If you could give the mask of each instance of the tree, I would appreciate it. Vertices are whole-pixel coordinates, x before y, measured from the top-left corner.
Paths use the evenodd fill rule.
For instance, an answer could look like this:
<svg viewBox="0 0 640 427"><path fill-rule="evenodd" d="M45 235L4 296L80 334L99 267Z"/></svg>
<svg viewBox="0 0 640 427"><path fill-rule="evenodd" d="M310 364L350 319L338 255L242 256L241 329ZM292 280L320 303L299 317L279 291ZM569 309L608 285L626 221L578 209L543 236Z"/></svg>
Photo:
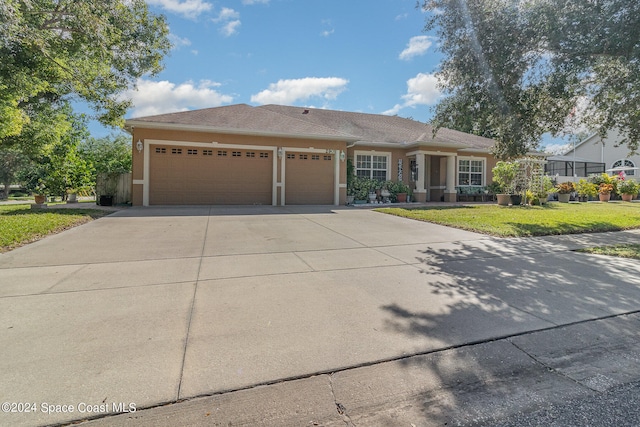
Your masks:
<svg viewBox="0 0 640 427"><path fill-rule="evenodd" d="M14 184L16 173L27 164L27 159L19 150L13 149L4 149L0 148L0 183L4 184L4 189L2 194L0 194L0 199L7 199L10 191L10 185Z"/></svg>
<svg viewBox="0 0 640 427"><path fill-rule="evenodd" d="M537 147L542 135L547 132L557 135L566 127L567 120L574 115L578 103L587 100L587 112L573 119L603 134L616 127L626 135L625 142L631 150L637 149L640 138L640 9L640 3L626 0L567 0L547 1L503 0L424 0L423 8L434 13L427 19L426 30L437 30L445 58L438 73L446 97L436 108L434 123L436 128L444 126L495 139L494 154L503 159L518 157Z"/></svg>
<svg viewBox="0 0 640 427"><path fill-rule="evenodd" d="M22 182L29 191L37 190L44 194L66 196L67 191L76 190L81 190L91 185L91 173L90 164L80 156L79 146L81 142L88 137L85 117L72 114L71 106L63 103L60 107L53 104L43 104L37 115L25 127L20 136L5 138L13 143L13 150L23 153L28 162L21 167L17 174L17 178Z"/></svg>
<svg viewBox="0 0 640 427"><path fill-rule="evenodd" d="M0 6L0 113L0 139L19 135L30 120L29 107L44 102L56 102L74 96L83 100L93 107L100 121L108 125L120 125L125 112L130 105L130 100L117 97L121 92L135 86L137 79L146 74L155 74L161 70L161 59L169 51L168 27L164 17L151 14L144 0L4 0Z"/></svg>
<svg viewBox="0 0 640 427"><path fill-rule="evenodd" d="M79 147L80 156L87 161L90 166L92 175L92 180L94 183L98 174L104 174L111 175L125 173L131 171L132 163L132 155L131 138L123 134L100 138L88 138L81 143Z"/></svg>

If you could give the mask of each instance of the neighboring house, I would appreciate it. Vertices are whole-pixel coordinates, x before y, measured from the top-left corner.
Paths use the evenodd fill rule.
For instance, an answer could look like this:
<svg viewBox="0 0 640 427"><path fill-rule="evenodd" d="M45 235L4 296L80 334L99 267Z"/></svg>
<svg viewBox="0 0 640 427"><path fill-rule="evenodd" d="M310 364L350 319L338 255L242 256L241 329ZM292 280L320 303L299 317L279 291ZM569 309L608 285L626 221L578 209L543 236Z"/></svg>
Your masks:
<svg viewBox="0 0 640 427"><path fill-rule="evenodd" d="M559 182L572 181L577 181L582 178L586 178L590 175L604 173L606 169L606 164L599 162L595 162L589 159L571 155L565 156L550 156L546 158L545 173Z"/></svg>
<svg viewBox="0 0 640 427"><path fill-rule="evenodd" d="M492 181L491 170L497 161L489 153L493 140L441 128L434 137L430 125L399 117L276 105L252 106L240 104L229 106L144 117L127 120L126 128L133 136L133 168L132 205L207 204L264 204L271 205L302 204L344 204L346 199L346 158L353 159L356 175L385 180L400 180L411 185L416 201L455 201L457 185L483 187Z"/></svg>
<svg viewBox="0 0 640 427"><path fill-rule="evenodd" d="M629 150L626 145L616 147L615 145L621 140L619 133L612 131L607 134L606 138L602 139L599 135L595 134L587 138L575 146L575 157L588 159L592 162L600 162L605 164L605 170L615 169L621 167L636 168L640 167L640 155L629 156ZM629 169L624 172L629 176L633 176L637 178L640 174L640 170ZM567 151L566 156L571 158L574 154L574 148Z"/></svg>

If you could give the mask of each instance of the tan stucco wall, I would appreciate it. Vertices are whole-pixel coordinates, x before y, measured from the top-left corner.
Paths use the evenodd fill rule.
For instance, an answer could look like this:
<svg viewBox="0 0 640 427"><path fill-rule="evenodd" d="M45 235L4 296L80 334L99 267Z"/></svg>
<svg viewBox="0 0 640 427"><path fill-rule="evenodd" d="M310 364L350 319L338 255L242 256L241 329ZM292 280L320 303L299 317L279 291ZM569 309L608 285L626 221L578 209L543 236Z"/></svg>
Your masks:
<svg viewBox="0 0 640 427"><path fill-rule="evenodd" d="M290 138L228 134L174 130L149 129L137 127L132 130L133 151L133 180L144 180L144 151L139 153L135 146L135 141L156 140L166 141L169 146L171 141L183 142L206 143L215 142L221 144L248 145L271 147L286 147L306 149L312 148L323 150L333 150L338 156L339 151L346 151L347 142L306 139L302 138ZM143 192L141 184L133 184L133 205L143 205ZM339 162L339 183L346 185L346 162ZM340 189L339 204L344 204L346 200L346 190ZM282 181L281 176L280 161L277 161L278 169L276 173L278 182ZM280 200L280 191L278 187L278 200ZM215 143L211 147L215 149Z"/></svg>

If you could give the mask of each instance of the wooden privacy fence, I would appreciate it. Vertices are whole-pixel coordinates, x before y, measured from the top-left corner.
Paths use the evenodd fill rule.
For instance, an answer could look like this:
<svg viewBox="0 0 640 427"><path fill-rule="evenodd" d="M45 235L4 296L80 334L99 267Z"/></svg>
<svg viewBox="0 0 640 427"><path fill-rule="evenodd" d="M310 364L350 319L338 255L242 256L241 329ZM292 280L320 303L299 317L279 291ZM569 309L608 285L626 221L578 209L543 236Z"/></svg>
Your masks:
<svg viewBox="0 0 640 427"><path fill-rule="evenodd" d="M113 204L125 204L131 202L132 174L130 173L124 173L122 174L98 174L96 181L96 196L99 201L100 196L109 195L113 196Z"/></svg>

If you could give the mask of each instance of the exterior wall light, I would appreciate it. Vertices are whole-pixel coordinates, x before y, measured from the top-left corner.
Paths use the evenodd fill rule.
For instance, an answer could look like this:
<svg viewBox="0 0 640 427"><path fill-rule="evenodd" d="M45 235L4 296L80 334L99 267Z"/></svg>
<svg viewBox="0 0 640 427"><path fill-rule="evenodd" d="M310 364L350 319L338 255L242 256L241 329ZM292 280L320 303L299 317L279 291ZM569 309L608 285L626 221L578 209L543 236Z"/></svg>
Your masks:
<svg viewBox="0 0 640 427"><path fill-rule="evenodd" d="M345 160L346 155L344 151L340 151L340 156L339 156L341 161L344 162Z"/></svg>
<svg viewBox="0 0 640 427"><path fill-rule="evenodd" d="M277 155L280 160L283 156L283 148L281 147L279 147L277 151Z"/></svg>
<svg viewBox="0 0 640 427"><path fill-rule="evenodd" d="M140 140L139 139L136 143L136 150L137 148L138 152L140 152L142 151L144 147L142 141Z"/></svg>

